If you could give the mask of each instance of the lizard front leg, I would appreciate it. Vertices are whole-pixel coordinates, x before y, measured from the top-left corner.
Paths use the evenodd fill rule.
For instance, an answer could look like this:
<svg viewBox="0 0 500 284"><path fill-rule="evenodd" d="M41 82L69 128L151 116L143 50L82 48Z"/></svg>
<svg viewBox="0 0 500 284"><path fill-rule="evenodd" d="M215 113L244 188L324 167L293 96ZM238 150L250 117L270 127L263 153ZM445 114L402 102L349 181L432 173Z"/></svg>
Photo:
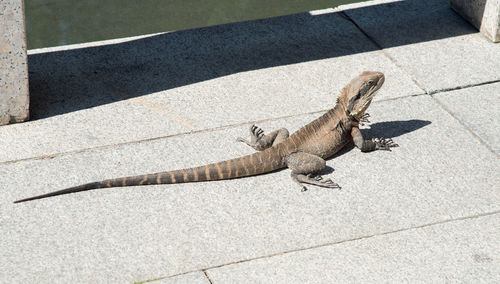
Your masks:
<svg viewBox="0 0 500 284"><path fill-rule="evenodd" d="M364 125L366 123L370 123L369 119L367 119L371 116L367 113L365 113L360 119L359 121L361 125Z"/></svg>
<svg viewBox="0 0 500 284"><path fill-rule="evenodd" d="M353 127L351 131L351 135L352 135L355 146L359 148L363 152L369 152L377 150L386 150L391 151L391 147L399 147L399 145L394 143L392 139L378 138L374 138L371 140L364 140L364 139L360 130L358 127Z"/></svg>
<svg viewBox="0 0 500 284"><path fill-rule="evenodd" d="M268 134L264 134L264 131L259 127L253 124L250 128L250 134L251 138L250 142L240 137L237 138L237 141L242 142L255 149L261 151L273 146L282 142L289 137L289 133L287 129L283 128L274 131Z"/></svg>
<svg viewBox="0 0 500 284"><path fill-rule="evenodd" d="M310 184L322 187L333 188L340 188L340 186L332 181L331 179L323 180L321 176L317 174L324 170L326 166L326 161L322 158L318 156L311 154L303 152L297 152L293 153L286 157L286 163L288 167L292 170L291 177L293 181L300 185L303 191L308 190L302 183Z"/></svg>

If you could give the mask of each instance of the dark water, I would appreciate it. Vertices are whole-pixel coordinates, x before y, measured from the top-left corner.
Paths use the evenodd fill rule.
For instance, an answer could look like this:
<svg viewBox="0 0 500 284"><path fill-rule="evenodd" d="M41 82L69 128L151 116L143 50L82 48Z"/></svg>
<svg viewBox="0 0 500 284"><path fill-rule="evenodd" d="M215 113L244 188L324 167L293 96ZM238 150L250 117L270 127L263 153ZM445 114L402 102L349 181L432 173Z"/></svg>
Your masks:
<svg viewBox="0 0 500 284"><path fill-rule="evenodd" d="M219 0L25 0L28 49L94 41L168 31L179 30L284 15L313 10L334 7L342 4L360 2L355 0Z"/></svg>

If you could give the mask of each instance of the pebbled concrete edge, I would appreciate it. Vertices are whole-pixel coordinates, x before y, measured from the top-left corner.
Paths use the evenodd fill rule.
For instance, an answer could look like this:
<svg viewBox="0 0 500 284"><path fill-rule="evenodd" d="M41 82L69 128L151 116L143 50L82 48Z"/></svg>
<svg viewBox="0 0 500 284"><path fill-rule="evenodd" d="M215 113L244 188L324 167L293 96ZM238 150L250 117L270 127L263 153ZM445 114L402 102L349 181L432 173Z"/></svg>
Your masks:
<svg viewBox="0 0 500 284"><path fill-rule="evenodd" d="M452 9L480 30L480 32L493 42L500 42L500 0L451 0L450 3Z"/></svg>
<svg viewBox="0 0 500 284"><path fill-rule="evenodd" d="M26 29L24 15L24 2L21 0L3 0L0 5L0 125L29 120L29 94L28 73L27 58Z"/></svg>

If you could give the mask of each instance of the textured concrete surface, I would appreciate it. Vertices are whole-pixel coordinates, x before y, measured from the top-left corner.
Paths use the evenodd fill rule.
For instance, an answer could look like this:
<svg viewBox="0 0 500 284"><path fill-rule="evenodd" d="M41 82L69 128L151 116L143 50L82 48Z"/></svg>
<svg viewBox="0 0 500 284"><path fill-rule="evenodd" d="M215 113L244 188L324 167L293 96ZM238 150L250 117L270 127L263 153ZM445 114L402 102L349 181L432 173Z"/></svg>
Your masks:
<svg viewBox="0 0 500 284"><path fill-rule="evenodd" d="M500 80L500 47L485 38L472 26L450 9L449 1L425 0L408 0L389 3L385 1L374 1L377 5L344 11L347 15L353 19L392 59L427 91L431 93L438 91Z"/></svg>
<svg viewBox="0 0 500 284"><path fill-rule="evenodd" d="M354 148L327 162L334 171L330 176L344 188L340 191L313 188L302 193L290 179L288 170L246 179L206 183L107 189L65 196L17 205L10 203L16 199L94 180L197 165L251 153L247 146L235 142L233 138L247 133L247 125L95 150L52 158L5 164L0 167L0 175L10 177L0 187L4 197L0 207L2 230L12 232L2 238L3 267L7 268L5 277L23 282L48 281L74 282L79 280L117 282L146 280L246 260L301 248L313 247L450 219L461 218L500 210L500 196L498 192L500 166L496 157L428 95L374 103L371 108L374 123L365 131L366 137L379 136L392 137L402 146L390 152L361 153ZM316 116L312 114L261 123L265 130L284 126L293 131ZM463 149L474 149L473 155Z"/></svg>
<svg viewBox="0 0 500 284"><path fill-rule="evenodd" d="M500 0L451 0L450 3L452 8L482 32L486 37L495 42L500 42Z"/></svg>
<svg viewBox="0 0 500 284"><path fill-rule="evenodd" d="M396 282L405 275L386 273L399 268L409 273L409 278L452 279L451 272L473 282L500 282L496 255L499 245L497 226L500 212L500 166L493 124L500 108L498 83L477 77L477 86L465 86L458 80L450 87L462 90L424 94L422 81L391 55L390 50L381 50L367 37L359 43L343 43L341 31L331 28L327 44L335 51L334 42L343 47L342 51L318 55L298 52L302 43L319 52L321 44L303 30L295 37L275 38L245 50L267 34L248 35L247 41L235 41L233 50L230 36L243 36L238 32L262 24L258 21L136 39L104 46L32 53L33 78L38 86L36 120L0 128L1 155L0 168L0 232L0 283L128 283L159 279L163 281L205 281L205 271L213 283L227 283L224 279L240 279L242 271L236 263L253 268L268 260L277 273L270 275L278 281L292 261L286 260L282 266L277 254L287 258L296 253L299 262L318 255L317 263L323 267L330 260L344 262L353 275ZM231 158L253 152L245 145L235 142L235 137L247 135L249 126L256 121L267 131L281 127L294 131L317 116L336 100L338 90L362 69L380 70L387 74L387 83L370 109L372 123L363 128L365 137L391 137L401 146L390 152L361 153L351 146L328 161L327 175L343 186L342 191L314 188L302 193L291 180L289 170L237 180L191 184L147 186L96 190L14 205L13 200L95 180L194 166ZM351 27L355 40L361 32L337 14L321 13L314 16L299 15L269 20L272 32L277 33L296 20L303 26L323 15L343 29ZM406 44L406 48L415 50L412 60L420 63L430 76L443 76L439 59L432 65L420 42ZM179 48L179 66L193 59L192 68L178 73L161 58L169 45ZM317 275L299 276L291 270L290 277L315 277L328 280L343 267L327 270L304 265L303 270ZM204 33L214 33L213 45L201 52L202 46L182 53L182 46L188 46ZM246 55L256 61L255 53L268 56L256 65L222 61L228 53L243 62ZM489 49L483 37L468 33L469 46L476 44L487 53ZM370 18L373 7L392 9L397 3L360 8ZM462 35L442 33L441 38L455 48L453 39ZM474 70L462 68L461 72L450 70L463 77L474 76ZM467 23L455 15L459 26L477 34ZM470 65L492 64L479 55ZM365 44L373 43L366 51L350 47ZM1 141L15 141L21 136L24 147ZM332 259L331 251L345 254L342 259ZM430 8L447 1L426 1ZM401 9L410 20L414 11ZM209 72L206 62L218 64ZM44 140L43 135L52 135L52 140ZM133 76L138 76L134 90ZM67 58L73 64L63 65ZM375 250L358 249L373 246ZM273 21L286 21L274 26Z"/></svg>
<svg viewBox="0 0 500 284"><path fill-rule="evenodd" d="M3 0L0 3L0 125L28 120L29 114L29 103L28 80L26 46L24 16L23 4L23 0Z"/></svg>
<svg viewBox="0 0 500 284"><path fill-rule="evenodd" d="M384 235L377 235L354 241L350 241L334 245L293 252L280 255L208 270L208 274L213 283L388 283L490 283L500 275L500 244L497 240L500 233L500 214L476 218L432 225Z"/></svg>

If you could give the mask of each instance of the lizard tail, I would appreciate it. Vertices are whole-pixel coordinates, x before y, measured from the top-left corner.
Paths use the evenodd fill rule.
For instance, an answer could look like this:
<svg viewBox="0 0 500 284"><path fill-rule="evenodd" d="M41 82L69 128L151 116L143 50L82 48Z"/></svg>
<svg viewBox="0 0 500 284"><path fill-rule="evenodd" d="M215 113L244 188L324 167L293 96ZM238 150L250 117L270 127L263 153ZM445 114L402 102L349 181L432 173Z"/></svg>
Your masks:
<svg viewBox="0 0 500 284"><path fill-rule="evenodd" d="M124 177L89 183L56 191L41 195L14 201L14 203L18 203L60 195L102 188L163 184L171 184L193 182L212 181L216 180L231 179L260 174L269 172L284 167L283 161L277 151L270 151L268 150L260 152L234 159L192 168L162 172L152 174Z"/></svg>

